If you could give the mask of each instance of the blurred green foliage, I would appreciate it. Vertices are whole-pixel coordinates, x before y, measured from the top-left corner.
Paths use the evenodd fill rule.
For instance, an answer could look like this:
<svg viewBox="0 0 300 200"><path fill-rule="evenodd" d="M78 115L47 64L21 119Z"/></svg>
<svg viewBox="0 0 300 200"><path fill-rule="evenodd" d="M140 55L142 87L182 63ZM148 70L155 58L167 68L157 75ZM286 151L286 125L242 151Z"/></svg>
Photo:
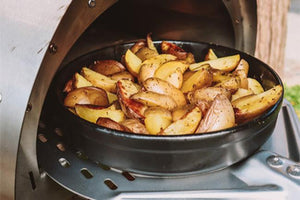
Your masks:
<svg viewBox="0 0 300 200"><path fill-rule="evenodd" d="M292 104L295 109L297 115L300 120L300 85L288 86L285 85L284 87L285 91L284 97Z"/></svg>

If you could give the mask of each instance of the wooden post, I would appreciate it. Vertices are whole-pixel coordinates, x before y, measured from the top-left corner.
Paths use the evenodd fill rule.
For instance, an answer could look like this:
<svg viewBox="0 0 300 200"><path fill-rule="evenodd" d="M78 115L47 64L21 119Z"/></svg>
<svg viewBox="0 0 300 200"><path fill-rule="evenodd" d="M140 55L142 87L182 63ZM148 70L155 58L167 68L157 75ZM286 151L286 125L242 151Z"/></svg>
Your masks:
<svg viewBox="0 0 300 200"><path fill-rule="evenodd" d="M290 3L290 0L257 0L257 36L256 45L255 56L271 66L283 78L283 74L285 51L286 40L287 28L287 15Z"/></svg>

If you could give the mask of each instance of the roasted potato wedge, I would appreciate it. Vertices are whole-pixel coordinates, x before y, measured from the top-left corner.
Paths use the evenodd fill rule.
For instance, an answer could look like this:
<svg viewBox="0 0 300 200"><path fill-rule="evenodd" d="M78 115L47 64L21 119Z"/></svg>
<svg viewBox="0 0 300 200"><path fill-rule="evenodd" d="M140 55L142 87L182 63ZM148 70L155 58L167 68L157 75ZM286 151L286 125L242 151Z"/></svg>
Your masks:
<svg viewBox="0 0 300 200"><path fill-rule="evenodd" d="M149 91L141 91L131 96L131 100L132 99L138 102L142 103L147 106L157 106L170 110L172 110L177 107L176 101L170 96Z"/></svg>
<svg viewBox="0 0 300 200"><path fill-rule="evenodd" d="M90 122L95 123L99 117L108 118L116 122L120 122L124 120L125 120L125 115L121 110L117 110L111 107L106 108L106 107L91 105L82 105L76 104L75 107L76 114L80 117Z"/></svg>
<svg viewBox="0 0 300 200"><path fill-rule="evenodd" d="M264 92L264 90L260 83L255 79L251 78L247 78L248 82L248 89L252 91L253 91L254 94L259 94L263 92Z"/></svg>
<svg viewBox="0 0 300 200"><path fill-rule="evenodd" d="M187 80L183 82L181 89L182 92L185 93L189 92L193 90L201 88L210 86L211 85L213 80L213 76L211 72L208 70L204 68L202 68L202 69L198 71L187 79Z"/></svg>
<svg viewBox="0 0 300 200"><path fill-rule="evenodd" d="M241 59L238 65L234 71L233 74L235 76L239 76L241 81L240 87L244 89L248 89L248 82L247 78L248 76L249 66L248 62L243 59Z"/></svg>
<svg viewBox="0 0 300 200"><path fill-rule="evenodd" d="M128 70L133 76L137 77L139 73L142 61L139 57L134 54L129 48L126 52L124 59L126 66Z"/></svg>
<svg viewBox="0 0 300 200"><path fill-rule="evenodd" d="M245 122L250 120L258 116L267 110L275 104L280 98L282 94L282 86L278 85L262 93L251 95L245 96L237 99L232 102L233 107L235 111L236 122L240 123Z"/></svg>
<svg viewBox="0 0 300 200"><path fill-rule="evenodd" d="M156 53L158 52L147 47L143 47L136 52L136 56L140 58L143 62L144 61L151 58L156 56L160 54Z"/></svg>
<svg viewBox="0 0 300 200"><path fill-rule="evenodd" d="M77 104L91 104L99 106L108 106L109 104L108 98L106 93L104 89L93 87L83 87L75 89L68 93L64 100L64 104L66 107L73 108Z"/></svg>
<svg viewBox="0 0 300 200"><path fill-rule="evenodd" d="M228 90L233 94L234 93L240 88L241 82L240 78L237 76L236 76L225 80L220 83L216 84L215 87L220 87L224 88Z"/></svg>
<svg viewBox="0 0 300 200"><path fill-rule="evenodd" d="M213 83L219 83L224 81L233 77L232 73L224 72L226 71L216 70L212 70L213 78Z"/></svg>
<svg viewBox="0 0 300 200"><path fill-rule="evenodd" d="M172 116L170 111L166 109L159 107L150 107L152 108L148 108L145 112L145 120L144 120L146 128L150 134L157 134L171 124L172 120Z"/></svg>
<svg viewBox="0 0 300 200"><path fill-rule="evenodd" d="M202 117L202 114L199 108L197 107L196 107L193 109L183 117L180 119L172 123L159 134L163 135L176 135L193 134L197 128Z"/></svg>
<svg viewBox="0 0 300 200"><path fill-rule="evenodd" d="M127 71L121 71L123 72L116 73L110 76L110 78L117 81L120 80L125 79L129 80L134 81L134 76L130 73Z"/></svg>
<svg viewBox="0 0 300 200"><path fill-rule="evenodd" d="M136 133L139 134L149 134L149 133L144 124L143 124L137 119L127 119L121 122L121 124L130 130L130 132Z"/></svg>
<svg viewBox="0 0 300 200"><path fill-rule="evenodd" d="M187 98L191 104L198 104L196 103L200 100L202 101L213 102L216 97L216 96L221 94L225 96L230 100L231 94L227 89L219 87L206 87L208 88L204 88L198 89L194 91L190 92L187 94Z"/></svg>
<svg viewBox="0 0 300 200"><path fill-rule="evenodd" d="M212 49L210 48L208 51L208 52L205 57L204 59L205 61L210 60L214 60L218 58Z"/></svg>
<svg viewBox="0 0 300 200"><path fill-rule="evenodd" d="M110 92L115 93L116 91L116 81L106 76L96 72L88 68L84 67L83 67L81 71L81 73L85 79L86 79L94 85L92 86L95 86L103 89Z"/></svg>
<svg viewBox="0 0 300 200"><path fill-rule="evenodd" d="M161 44L161 47L162 53L167 54L171 54L175 56L179 59L181 60L185 60L187 57L187 52L183 50L183 49L172 43L165 41L164 40Z"/></svg>
<svg viewBox="0 0 300 200"><path fill-rule="evenodd" d="M191 71L195 71L199 70L200 67L204 65L208 65L214 69L216 69L224 71L229 72L236 68L240 60L240 56L241 55L237 54L236 55L219 58L213 60L209 60L197 63L192 64L188 67Z"/></svg>
<svg viewBox="0 0 300 200"><path fill-rule="evenodd" d="M111 104L116 101L118 100L118 98L116 94L109 92L106 91L108 100L109 102L109 104Z"/></svg>
<svg viewBox="0 0 300 200"><path fill-rule="evenodd" d="M94 64L89 68L92 69L94 71L104 75L107 76L120 72L125 71L126 69L124 65L119 62L115 60L98 60L94 62Z"/></svg>
<svg viewBox="0 0 300 200"><path fill-rule="evenodd" d="M183 117L192 110L195 106L191 104L186 104L185 106L176 108L172 113L172 117L173 121L176 121L182 118Z"/></svg>
<svg viewBox="0 0 300 200"><path fill-rule="evenodd" d="M96 122L96 124L104 127L116 130L129 132L132 131L125 126L109 118L103 117L99 117Z"/></svg>
<svg viewBox="0 0 300 200"><path fill-rule="evenodd" d="M141 49L143 47L147 47L147 44L145 40L143 39L138 41L129 49L134 53L134 54L140 50L138 49Z"/></svg>
<svg viewBox="0 0 300 200"><path fill-rule="evenodd" d="M228 98L224 95L220 94L222 95L217 95L211 106L204 117L196 131L196 133L203 133L207 132L216 131L232 127L235 125L235 117L233 109L231 103Z"/></svg>
<svg viewBox="0 0 300 200"><path fill-rule="evenodd" d="M252 90L242 89L244 88L239 88L232 96L231 101L233 101L244 96L246 96L254 94Z"/></svg>
<svg viewBox="0 0 300 200"><path fill-rule="evenodd" d="M92 83L87 80L82 76L78 73L75 73L74 78L73 84L74 88L78 88L92 86Z"/></svg>
<svg viewBox="0 0 300 200"><path fill-rule="evenodd" d="M244 70L247 76L248 76L249 69L249 65L247 61L243 59L241 59L237 67L236 66L236 70Z"/></svg>
<svg viewBox="0 0 300 200"><path fill-rule="evenodd" d="M155 46L154 45L154 44L151 37L151 33L148 33L146 39L148 48L154 51L158 54L158 52Z"/></svg>
<svg viewBox="0 0 300 200"><path fill-rule="evenodd" d="M188 54L187 52L187 56L185 60L185 61L187 64L191 64L195 63L195 59L193 54L189 52Z"/></svg>
<svg viewBox="0 0 300 200"><path fill-rule="evenodd" d="M156 92L157 93L166 95L170 96L175 100L176 98L176 102L179 108L180 107L186 105L186 101L185 97L182 92L182 91L173 86L172 84L166 81L162 80L158 78L152 77L154 78L150 78L143 82L143 84L144 88L148 91Z"/></svg>
<svg viewBox="0 0 300 200"><path fill-rule="evenodd" d="M176 56L175 56L168 54L161 54L159 55L154 57L150 59L145 60L141 65L141 66L138 78L140 83L141 83L148 79L149 78L153 77L155 72L163 63L177 59Z"/></svg>
<svg viewBox="0 0 300 200"><path fill-rule="evenodd" d="M122 110L128 118L144 118L144 111L148 108L145 105L132 99L130 99L130 96L138 92L139 92L140 89L138 85L134 83L129 80L119 80L117 83L117 94L120 105Z"/></svg>
<svg viewBox="0 0 300 200"><path fill-rule="evenodd" d="M73 84L73 79L71 79L68 81L67 82L64 87L63 92L64 92L68 93L74 89Z"/></svg>

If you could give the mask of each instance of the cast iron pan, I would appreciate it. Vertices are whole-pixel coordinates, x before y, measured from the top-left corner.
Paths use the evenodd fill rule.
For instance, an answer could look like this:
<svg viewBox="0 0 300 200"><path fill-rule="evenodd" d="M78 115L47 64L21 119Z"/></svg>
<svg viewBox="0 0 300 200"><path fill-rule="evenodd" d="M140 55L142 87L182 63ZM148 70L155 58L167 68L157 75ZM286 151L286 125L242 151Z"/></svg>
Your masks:
<svg viewBox="0 0 300 200"><path fill-rule="evenodd" d="M78 73L83 66L88 66L96 60L107 59L113 59L120 60L122 55L131 47L133 43L127 43L108 47L89 53L78 58L61 69L56 75L47 97L51 114L61 126L64 130L65 135L65 139L70 148L83 151L90 159L115 168L127 171L148 175L157 175L161 176L180 175L209 172L225 168L246 158L259 149L271 135L274 129L283 98L282 95L280 99L274 106L261 116L253 120L235 127L220 131L203 134L184 135L174 136L164 136L142 135L118 131L105 128L99 126L88 122L73 114L63 106L63 95L62 91L65 84L77 70ZM219 57L240 53L238 54L250 64L249 76L256 79L263 85L264 89L268 89L277 84L283 85L277 74L267 65L255 58L245 53L226 47L205 43L177 41L170 41L178 45L188 52L192 52L195 56L196 61L203 60L209 48L213 49ZM159 49L160 40L155 43Z"/></svg>

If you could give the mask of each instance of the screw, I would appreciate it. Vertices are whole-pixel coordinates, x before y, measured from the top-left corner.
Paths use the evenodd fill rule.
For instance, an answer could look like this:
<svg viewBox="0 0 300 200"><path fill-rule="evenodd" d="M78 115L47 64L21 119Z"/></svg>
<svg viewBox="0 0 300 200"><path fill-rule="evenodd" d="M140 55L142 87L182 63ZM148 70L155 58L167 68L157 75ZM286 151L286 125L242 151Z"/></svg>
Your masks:
<svg viewBox="0 0 300 200"><path fill-rule="evenodd" d="M96 0L88 0L88 4L90 8L94 8L96 5Z"/></svg>
<svg viewBox="0 0 300 200"><path fill-rule="evenodd" d="M295 178L300 178L300 166L298 165L294 165L287 167L287 173L291 176Z"/></svg>
<svg viewBox="0 0 300 200"><path fill-rule="evenodd" d="M56 53L58 48L56 44L52 43L49 45L49 51L51 54L55 54Z"/></svg>
<svg viewBox="0 0 300 200"><path fill-rule="evenodd" d="M26 110L26 112L30 112L32 109L32 104L30 103L28 103Z"/></svg>
<svg viewBox="0 0 300 200"><path fill-rule="evenodd" d="M267 158L267 162L270 166L275 167L279 167L283 165L283 161L278 157L273 155Z"/></svg>

